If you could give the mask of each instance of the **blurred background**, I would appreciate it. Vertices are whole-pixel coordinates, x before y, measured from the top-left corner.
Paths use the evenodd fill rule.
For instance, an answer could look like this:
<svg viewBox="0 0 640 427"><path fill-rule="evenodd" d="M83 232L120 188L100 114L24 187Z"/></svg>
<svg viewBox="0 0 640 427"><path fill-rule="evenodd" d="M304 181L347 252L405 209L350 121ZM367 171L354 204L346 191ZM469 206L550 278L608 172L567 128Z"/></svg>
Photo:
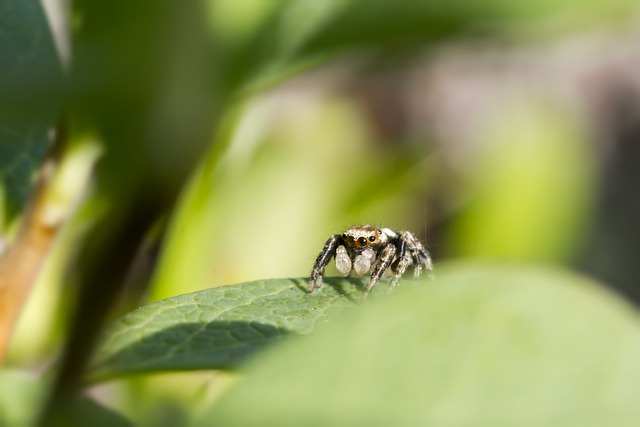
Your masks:
<svg viewBox="0 0 640 427"><path fill-rule="evenodd" d="M399 2L394 7L378 1L210 1L192 6L145 2L130 7L124 2L44 2L62 68L70 77L70 138L60 166L61 185L84 202L60 234L18 325L9 354L9 365L44 369L58 353L72 299L68 292L82 279L65 273L73 263L88 227L104 214L106 205L134 209L137 195L150 194L158 214L134 263L118 313L151 301L196 290L257 279L306 276L327 237L357 223L414 231L427 246L436 263L462 258L563 265L596 278L632 302L640 302L639 224L640 208L640 39L633 2L518 2L491 0L478 7L466 2ZM119 390L120 402L135 420L152 405L157 421L175 408L162 399L176 399L174 379L166 376L117 382L96 391L97 396ZM138 389L155 390L163 404L135 401ZM180 380L202 382L202 377L184 373ZM11 240L13 222L7 221L5 240ZM138 189L119 200L120 188Z"/></svg>
<svg viewBox="0 0 640 427"><path fill-rule="evenodd" d="M524 45L467 40L443 43L426 51L382 62L350 56L290 80L248 101L203 202L202 213L171 236L180 242L178 252L172 252L161 266L151 298L161 298L201 287L262 278L306 275L325 238L354 224L370 224L415 231L438 260L463 257L564 264L598 278L635 302L640 298L638 251L631 236L639 235L638 152L640 79L634 71L640 62L637 33L598 32Z"/></svg>

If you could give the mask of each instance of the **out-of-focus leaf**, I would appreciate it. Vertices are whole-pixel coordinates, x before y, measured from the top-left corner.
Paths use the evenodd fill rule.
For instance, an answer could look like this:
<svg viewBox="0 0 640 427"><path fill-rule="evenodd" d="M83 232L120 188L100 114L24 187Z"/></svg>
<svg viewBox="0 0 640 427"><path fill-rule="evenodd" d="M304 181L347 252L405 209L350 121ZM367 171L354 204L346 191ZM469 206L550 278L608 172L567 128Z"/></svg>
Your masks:
<svg viewBox="0 0 640 427"><path fill-rule="evenodd" d="M0 372L0 425L18 427L32 425L37 415L37 409L42 397L41 383L31 376L21 372L5 370Z"/></svg>
<svg viewBox="0 0 640 427"><path fill-rule="evenodd" d="M511 104L501 102L479 135L481 142L471 164L468 189L470 202L453 224L452 252L457 255L516 260L564 261L581 241L581 234L588 221L589 208L592 202L595 171L595 161L589 139L578 121L564 110L550 103Z"/></svg>
<svg viewBox="0 0 640 427"><path fill-rule="evenodd" d="M511 2L507 0L488 0L480 2L472 0L435 1L403 0L391 2L383 0L336 0L316 4L301 0L292 2L286 12L280 39L284 49L297 54L321 51L332 51L358 47L374 48L415 46L434 40L453 37L493 36L520 33L525 30L541 37L547 37L550 31L557 34L626 18L630 12L639 10L632 0L620 0L609 2L602 0L593 0L582 2L576 0Z"/></svg>
<svg viewBox="0 0 640 427"><path fill-rule="evenodd" d="M217 117L218 94L212 89L211 79L216 73L212 61L213 47L206 31L206 14L203 2L176 3L170 0L143 0L133 3L121 0L79 0L73 3L76 20L73 36L74 58L71 74L75 97L71 108L80 136L88 127L106 147L96 171L97 194L114 200L120 211L127 211L128 197L139 202L138 211L148 207L160 212L172 203L207 146Z"/></svg>
<svg viewBox="0 0 640 427"><path fill-rule="evenodd" d="M210 23L215 33L216 37L226 44L232 45L241 43L249 38L273 15L276 10L282 6L287 0L245 0L241 1L219 0L208 0L206 3L209 14Z"/></svg>
<svg viewBox="0 0 640 427"><path fill-rule="evenodd" d="M48 382L22 372L5 370L0 372L0 426L18 427L35 425L39 415L39 409L42 401L46 394ZM126 427L132 425L121 416L103 407L87 397L81 396L65 415L65 420L45 420L43 425L52 426L103 426Z"/></svg>
<svg viewBox="0 0 640 427"><path fill-rule="evenodd" d="M371 207L385 198L391 198L390 203L397 203L390 196L400 194L402 198L406 198L408 192L412 191L418 194L422 194L427 181L425 168L421 166L427 157L428 153L415 151L405 152L398 150L393 156L385 153L387 157L384 162L379 160L377 163L381 165L374 174L366 174L364 179L359 183L356 178L350 195L342 209L353 216L362 217L371 216Z"/></svg>
<svg viewBox="0 0 640 427"><path fill-rule="evenodd" d="M222 73L225 87L237 88L250 82L249 88L258 88L294 71L345 53L360 51L389 54L427 47L435 42L451 39L489 37L518 37L524 35L531 38L538 39L591 27L605 25L627 19L639 10L634 0L590 0L582 3L576 0L512 2L508 0L489 0L485 1L465 0L441 1L399 0L391 2L384 0L330 0L319 2L293 0L283 3L277 13L260 15L262 27L254 30L251 37L242 45L235 44L228 52L226 68Z"/></svg>
<svg viewBox="0 0 640 427"><path fill-rule="evenodd" d="M334 313L352 306L359 300L359 296L353 295L361 284L359 280L329 278L322 289L311 294L306 293L306 281L302 279L279 279L249 282L237 285L225 286L182 295L150 304L128 314L121 319L109 330L98 354L92 374L93 378L98 380L123 374L150 371L188 369L216 369L233 367L250 355L270 344L292 333L306 333L312 330L317 323L325 321Z"/></svg>
<svg viewBox="0 0 640 427"><path fill-rule="evenodd" d="M405 426L428 425L465 426L636 426L640 420L637 398L640 388L640 326L637 314L632 307L588 280L563 271L487 264L458 265L439 267L436 280L416 286L403 286L388 298L381 295L369 301L359 310L348 311L314 334L288 341L257 358L244 371L245 377L225 394L203 418L200 425L235 426Z"/></svg>
<svg viewBox="0 0 640 427"><path fill-rule="evenodd" d="M4 187L6 198L6 210L9 217L20 211L26 201L31 187L32 176L39 165L48 146L48 129L55 117L56 105L60 102L58 89L60 84L61 72L51 34L40 2L36 0L3 0L0 5L0 186Z"/></svg>
<svg viewBox="0 0 640 427"><path fill-rule="evenodd" d="M294 105L268 97L257 100L244 113L233 143L218 161L213 154L207 157L205 165L186 190L170 230L168 241L156 272L150 298L157 300L200 289L207 283L211 286L242 282L264 277L297 277L307 274L315 257L329 234L340 231L355 219L346 217L341 201L348 198L359 181L379 169L378 165L394 155L383 150L370 149L368 131L362 113L351 103L337 97L324 102L307 99L301 104ZM406 203L398 202L384 211L369 203L365 221L389 221L389 212L400 212ZM266 253L264 244L249 244L241 236L252 236L264 243L269 242L269 249ZM323 149L311 151L310 146Z"/></svg>

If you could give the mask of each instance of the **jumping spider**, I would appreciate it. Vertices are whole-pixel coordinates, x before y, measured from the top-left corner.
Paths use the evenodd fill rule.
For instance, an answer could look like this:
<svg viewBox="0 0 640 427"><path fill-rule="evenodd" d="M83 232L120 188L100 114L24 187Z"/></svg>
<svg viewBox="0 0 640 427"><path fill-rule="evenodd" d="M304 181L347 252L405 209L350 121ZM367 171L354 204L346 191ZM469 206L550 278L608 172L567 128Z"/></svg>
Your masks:
<svg viewBox="0 0 640 427"><path fill-rule="evenodd" d="M333 255L335 257L336 267L344 276L348 276L353 268L358 275L364 275L372 268L369 282L365 289L366 297L387 269L391 268L392 274L389 291L393 290L409 265L413 264L415 278L420 275L424 266L431 276L433 268L430 255L423 245L411 232L405 231L397 232L387 228L377 228L367 225L350 227L342 234L335 234L326 241L323 249L315 261L310 277L307 292L311 293L315 289L321 288L325 268Z"/></svg>

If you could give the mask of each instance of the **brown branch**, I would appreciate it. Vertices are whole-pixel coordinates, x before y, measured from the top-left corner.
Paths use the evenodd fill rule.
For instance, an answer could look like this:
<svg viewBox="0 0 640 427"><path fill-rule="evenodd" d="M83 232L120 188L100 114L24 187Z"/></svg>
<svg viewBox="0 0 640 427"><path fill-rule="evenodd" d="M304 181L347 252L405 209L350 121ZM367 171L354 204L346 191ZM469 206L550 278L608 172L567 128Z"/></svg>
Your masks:
<svg viewBox="0 0 640 427"><path fill-rule="evenodd" d="M48 192L53 174L55 162L51 155L41 169L31 204L26 212L19 232L15 240L0 260L0 366L3 364L15 324L32 286L40 272L55 236L62 222L48 219L46 213Z"/></svg>

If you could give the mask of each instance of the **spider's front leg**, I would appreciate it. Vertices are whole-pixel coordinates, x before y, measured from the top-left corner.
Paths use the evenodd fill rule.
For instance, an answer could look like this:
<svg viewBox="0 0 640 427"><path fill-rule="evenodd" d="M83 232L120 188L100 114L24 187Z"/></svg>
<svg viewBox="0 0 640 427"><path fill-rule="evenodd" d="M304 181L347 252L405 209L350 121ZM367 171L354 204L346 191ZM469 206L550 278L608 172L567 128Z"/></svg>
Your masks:
<svg viewBox="0 0 640 427"><path fill-rule="evenodd" d="M389 267L393 261L396 253L396 249L395 245L391 243L387 243L383 248L380 256L372 271L369 282L365 289L364 297L367 297L370 292L384 273Z"/></svg>
<svg viewBox="0 0 640 427"><path fill-rule="evenodd" d="M325 268L331 258L335 253L338 246L342 240L340 234L335 234L327 240L321 252L318 256L314 264L309 280L307 291L308 293L312 293L314 289L320 289L323 283L323 276Z"/></svg>

